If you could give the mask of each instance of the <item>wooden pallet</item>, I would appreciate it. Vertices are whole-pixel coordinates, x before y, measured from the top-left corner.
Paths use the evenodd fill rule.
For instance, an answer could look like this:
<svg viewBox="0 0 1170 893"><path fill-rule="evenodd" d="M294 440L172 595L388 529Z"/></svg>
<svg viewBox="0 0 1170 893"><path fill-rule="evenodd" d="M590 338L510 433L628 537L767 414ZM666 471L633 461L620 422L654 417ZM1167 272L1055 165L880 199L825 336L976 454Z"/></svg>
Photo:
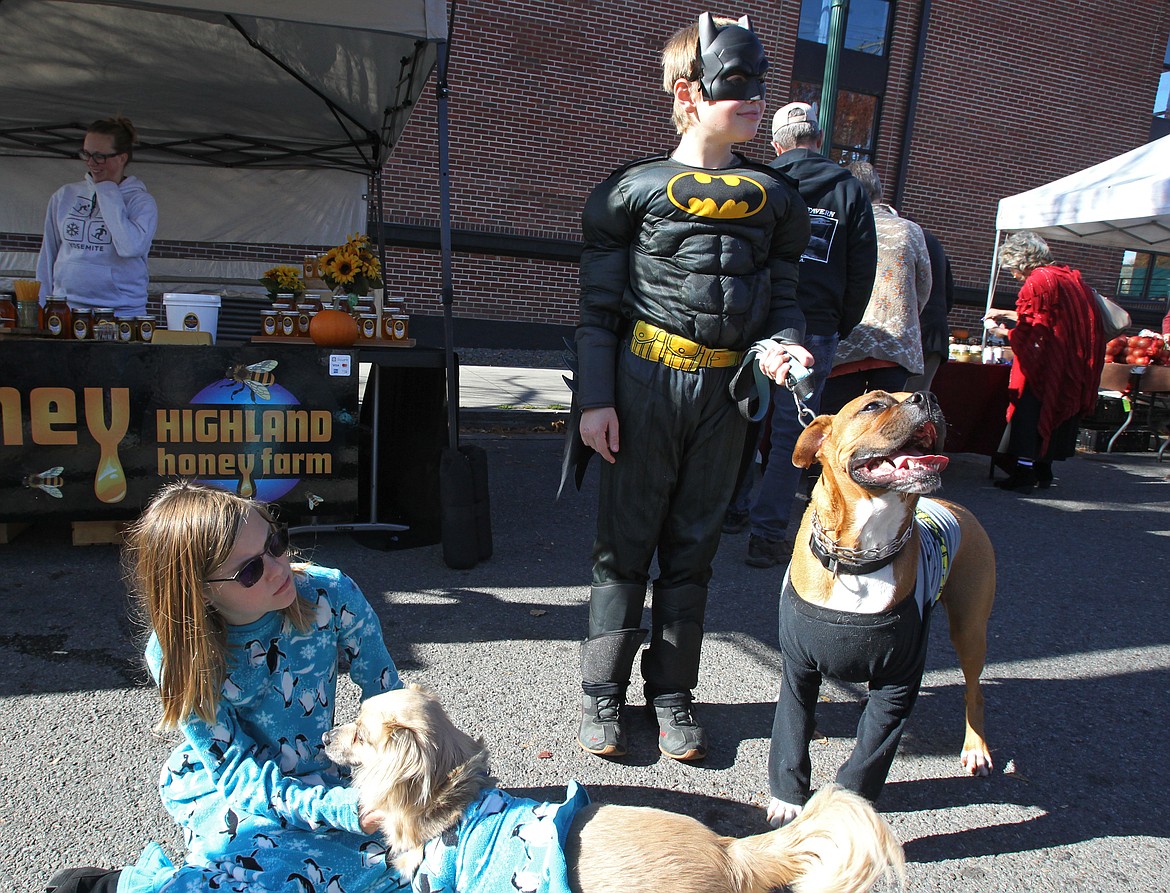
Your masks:
<svg viewBox="0 0 1170 893"><path fill-rule="evenodd" d="M74 546L89 545L122 545L124 541L124 532L131 522L124 521L77 521L71 522L72 532L72 542Z"/></svg>
<svg viewBox="0 0 1170 893"><path fill-rule="evenodd" d="M31 525L25 523L3 522L0 525L0 544L6 544L10 543L22 532Z"/></svg>
<svg viewBox="0 0 1170 893"><path fill-rule="evenodd" d="M76 546L93 545L122 545L124 541L124 532L131 522L126 520L116 521L106 521L71 521L72 544ZM31 526L31 522L0 522L0 545L10 544L24 531Z"/></svg>

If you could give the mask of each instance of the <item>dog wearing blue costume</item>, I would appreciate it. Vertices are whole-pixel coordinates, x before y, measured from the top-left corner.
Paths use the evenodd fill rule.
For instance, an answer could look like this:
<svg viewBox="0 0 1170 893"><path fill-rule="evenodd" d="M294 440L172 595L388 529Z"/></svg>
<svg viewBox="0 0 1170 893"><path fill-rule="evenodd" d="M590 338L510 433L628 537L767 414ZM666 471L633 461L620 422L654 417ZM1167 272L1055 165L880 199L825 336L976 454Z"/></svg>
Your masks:
<svg viewBox="0 0 1170 893"><path fill-rule="evenodd" d="M721 837L693 818L653 808L590 804L584 789L571 781L564 803L541 803L504 792L490 775L488 750L454 725L434 696L415 685L364 701L355 722L334 729L325 737L327 755L338 764L351 767L362 814L377 816L395 868L417 893L497 893L513 889L529 893L660 893L765 893L784 886L806 893L863 893L885 875L903 875L903 854L889 827L863 798L832 785L818 792L799 819L782 829L740 839Z"/></svg>

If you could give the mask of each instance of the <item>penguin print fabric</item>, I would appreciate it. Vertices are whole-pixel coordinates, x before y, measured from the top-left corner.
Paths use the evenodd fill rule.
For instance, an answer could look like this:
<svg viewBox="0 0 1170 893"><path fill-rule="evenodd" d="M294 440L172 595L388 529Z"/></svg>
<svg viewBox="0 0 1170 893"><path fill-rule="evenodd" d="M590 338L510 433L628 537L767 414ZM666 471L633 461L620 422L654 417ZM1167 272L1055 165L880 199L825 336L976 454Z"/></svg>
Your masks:
<svg viewBox="0 0 1170 893"><path fill-rule="evenodd" d="M529 799L515 797L497 788L485 789L469 808L458 825L426 844L422 863L412 881L413 893L454 893L465 890L517 891L521 893L571 893L563 847L576 812L589 804L588 794L575 782L569 782L565 803L538 803Z"/></svg>
<svg viewBox="0 0 1170 893"><path fill-rule="evenodd" d="M360 893L397 890L406 887L386 861L386 849L379 839L361 834L356 794L325 755L321 736L334 725L334 703L339 666L348 666L351 679L360 687L363 699L403 685L383 641L379 619L356 585L340 571L312 566L294 575L299 594L316 607L314 621L304 634L275 611L250 625L228 628L229 663L215 722L210 725L193 716L181 726L185 740L172 752L159 777L163 804L182 828L188 851L185 861L176 868L157 844L151 844L136 864L122 871L118 893L157 891L275 891L293 893ZM162 651L153 635L145 653L153 677L159 679Z"/></svg>

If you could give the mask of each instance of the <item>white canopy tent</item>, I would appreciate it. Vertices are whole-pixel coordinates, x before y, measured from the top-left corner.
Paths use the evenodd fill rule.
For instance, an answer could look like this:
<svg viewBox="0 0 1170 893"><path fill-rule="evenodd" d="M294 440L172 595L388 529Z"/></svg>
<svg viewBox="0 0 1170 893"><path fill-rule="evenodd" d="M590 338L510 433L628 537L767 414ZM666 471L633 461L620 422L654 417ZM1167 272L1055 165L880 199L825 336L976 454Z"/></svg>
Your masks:
<svg viewBox="0 0 1170 893"><path fill-rule="evenodd" d="M91 2L87 0L3 0L0 4L0 31L6 45L0 80L0 232L41 234L47 199L60 184L82 178L76 154L89 121L117 113L132 118L141 136L130 170L144 180L160 206L159 240L329 245L366 228L367 197L373 176L396 144L447 36L446 0L157 0L149 2ZM253 275L246 265L202 260L186 264L206 277ZM0 256L0 269L29 271L35 261L11 251ZM152 273L182 274L182 262L151 260Z"/></svg>
<svg viewBox="0 0 1170 893"><path fill-rule="evenodd" d="M1031 190L1000 200L996 220L996 242L986 308L991 309L999 272L998 256L1002 233L1026 230L1034 231L1046 239L1148 252L1170 252L1170 135L1095 165Z"/></svg>

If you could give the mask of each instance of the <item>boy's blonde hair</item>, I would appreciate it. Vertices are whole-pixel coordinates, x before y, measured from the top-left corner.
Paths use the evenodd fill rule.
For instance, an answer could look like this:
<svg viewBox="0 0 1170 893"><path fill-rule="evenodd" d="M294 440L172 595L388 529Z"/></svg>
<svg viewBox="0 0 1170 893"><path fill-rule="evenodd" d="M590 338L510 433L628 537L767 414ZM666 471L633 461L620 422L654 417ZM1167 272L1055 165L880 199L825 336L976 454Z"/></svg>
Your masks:
<svg viewBox="0 0 1170 893"><path fill-rule="evenodd" d="M162 705L161 729L173 729L193 715L212 724L227 673L228 653L225 621L207 599L207 579L228 559L242 525L252 509L272 523L272 514L262 505L224 491L183 480L165 486L153 499L127 533L123 560L129 583L148 622L158 638L162 656L158 679ZM302 633L309 628L313 608L299 596L282 612Z"/></svg>
<svg viewBox="0 0 1170 893"><path fill-rule="evenodd" d="M667 93L674 95L674 83L681 78L692 84L692 91L697 91L702 75L702 63L699 46L699 27L697 21L676 31L667 42L662 52L663 87ZM691 121L686 112L675 97L672 108L672 120L679 135L683 134L691 126ZM713 17L714 23L720 27L737 23L738 19L727 17Z"/></svg>

